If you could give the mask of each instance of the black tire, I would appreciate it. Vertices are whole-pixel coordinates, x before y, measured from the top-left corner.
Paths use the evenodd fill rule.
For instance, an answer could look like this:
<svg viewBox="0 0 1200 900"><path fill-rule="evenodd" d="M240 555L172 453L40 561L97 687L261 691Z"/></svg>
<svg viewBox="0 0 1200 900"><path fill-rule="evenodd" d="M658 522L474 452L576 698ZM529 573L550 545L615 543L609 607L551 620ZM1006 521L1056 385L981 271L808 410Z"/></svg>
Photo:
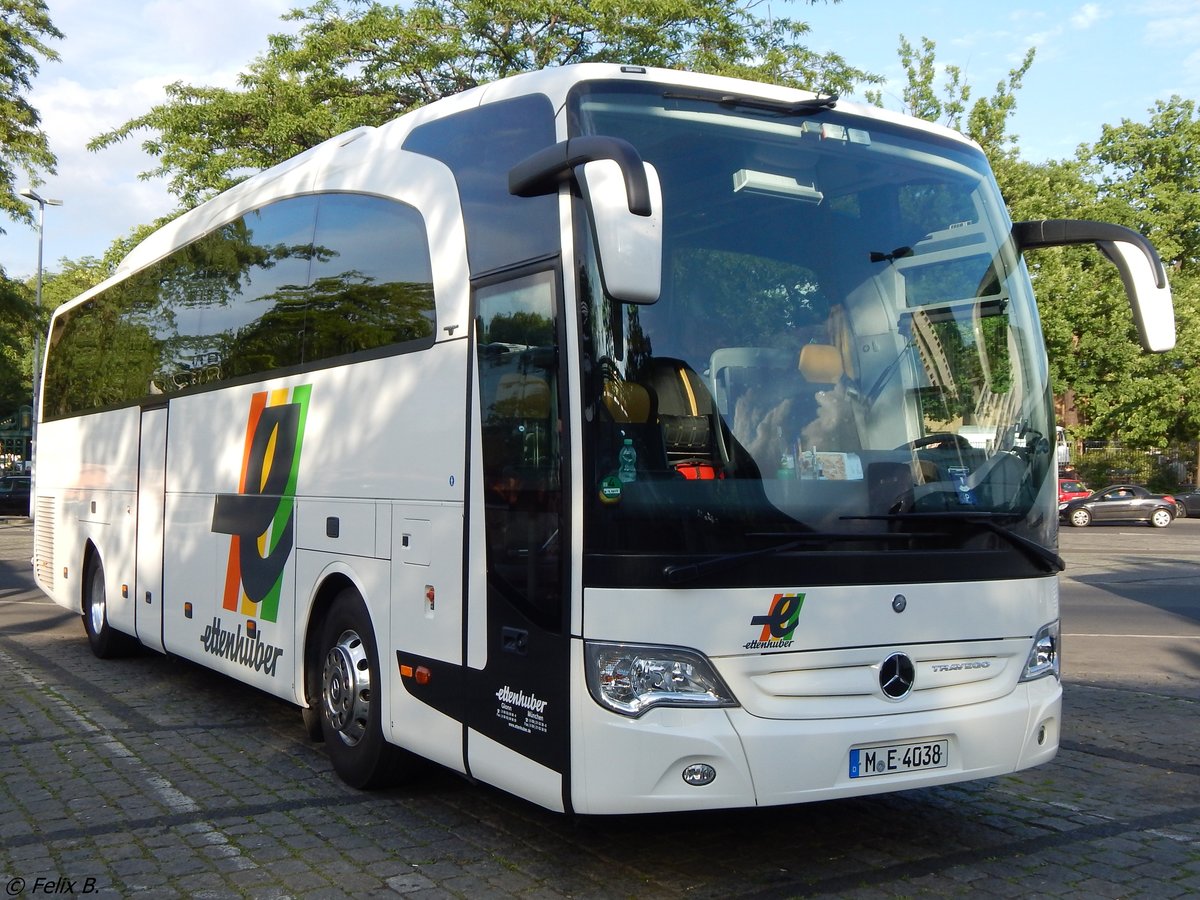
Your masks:
<svg viewBox="0 0 1200 900"><path fill-rule="evenodd" d="M319 701L319 695L314 695L314 699L310 700L310 706L301 709L303 724L307 735L312 742L321 743L324 739L324 733L322 728Z"/></svg>
<svg viewBox="0 0 1200 900"><path fill-rule="evenodd" d="M84 571L82 607L82 619L91 649L95 656L102 659L114 658L131 654L138 645L135 639L114 629L108 621L106 592L104 572L98 554L92 553L88 558Z"/></svg>
<svg viewBox="0 0 1200 900"><path fill-rule="evenodd" d="M411 774L415 761L412 756L383 739L378 687L381 683L380 661L375 642L372 623L362 600L353 589L345 589L336 599L324 623L319 649L320 689L318 698L321 729L333 767L341 779L351 786L362 789L378 788L394 783Z"/></svg>
<svg viewBox="0 0 1200 900"><path fill-rule="evenodd" d="M1086 508L1081 507L1071 511L1067 517L1071 525L1077 527L1087 527L1091 521L1091 515Z"/></svg>

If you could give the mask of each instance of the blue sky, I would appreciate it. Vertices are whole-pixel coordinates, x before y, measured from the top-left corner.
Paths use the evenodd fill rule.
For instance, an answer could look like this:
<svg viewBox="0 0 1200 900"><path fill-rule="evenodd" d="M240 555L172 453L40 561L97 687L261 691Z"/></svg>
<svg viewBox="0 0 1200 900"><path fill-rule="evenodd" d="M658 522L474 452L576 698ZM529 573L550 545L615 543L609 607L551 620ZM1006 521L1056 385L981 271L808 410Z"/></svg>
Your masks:
<svg viewBox="0 0 1200 900"><path fill-rule="evenodd" d="M1155 100L1177 95L1200 98L1200 0L1142 0L1140 4L1062 0L1012 0L1004 4L961 0L845 0L841 3L760 2L757 12L807 21L812 27L808 43L817 50L837 50L851 63L891 79L884 91L886 104L898 109L902 77L896 51L901 33L917 46L923 36L936 41L938 63L960 65L976 96L989 95L1032 45L1038 56L1019 94L1012 130L1021 137L1022 156L1032 161L1070 157L1078 144L1098 139L1101 126L1126 120L1145 121ZM153 165L136 140L93 154L84 149L89 139L141 113L163 98L163 86L178 80L191 84L233 86L239 70L265 49L267 35L289 27L279 16L304 0L48 0L51 18L67 37L56 45L62 62L45 64L31 94L59 161L58 174L47 177L39 193L65 202L46 213L45 266L52 271L61 257L101 256L113 240L175 207L163 180L141 181L136 176ZM6 220L0 223L0 264L12 278L30 275L36 267L36 231Z"/></svg>

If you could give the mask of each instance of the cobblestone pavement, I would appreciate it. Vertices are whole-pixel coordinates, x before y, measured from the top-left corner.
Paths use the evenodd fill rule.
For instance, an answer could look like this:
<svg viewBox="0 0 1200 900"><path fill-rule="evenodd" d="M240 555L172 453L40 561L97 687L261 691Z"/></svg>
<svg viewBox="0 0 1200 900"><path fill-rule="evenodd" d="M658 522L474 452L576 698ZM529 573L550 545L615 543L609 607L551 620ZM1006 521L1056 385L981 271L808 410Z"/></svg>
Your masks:
<svg viewBox="0 0 1200 900"><path fill-rule="evenodd" d="M347 788L333 776L322 747L307 742L297 710L189 663L151 654L107 663L91 656L79 622L34 591L28 573L29 523L0 521L0 874L7 896L92 893L98 896L407 897L636 898L985 896L1170 897L1200 894L1200 692L1187 680L1164 690L1132 682L1066 681L1063 747L1054 763L1018 775L979 783L781 809L573 820L433 769L415 785L369 795Z"/></svg>

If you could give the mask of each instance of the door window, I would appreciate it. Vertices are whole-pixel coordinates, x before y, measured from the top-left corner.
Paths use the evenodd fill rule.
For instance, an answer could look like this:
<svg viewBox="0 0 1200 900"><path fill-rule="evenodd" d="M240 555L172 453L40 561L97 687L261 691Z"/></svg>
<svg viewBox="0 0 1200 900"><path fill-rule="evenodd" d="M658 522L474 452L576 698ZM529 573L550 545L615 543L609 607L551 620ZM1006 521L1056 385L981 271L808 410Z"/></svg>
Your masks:
<svg viewBox="0 0 1200 900"><path fill-rule="evenodd" d="M561 622L562 572L562 507L561 440L558 388L558 365L553 272L545 272L476 290L478 361L489 590L497 591L542 627L557 628Z"/></svg>

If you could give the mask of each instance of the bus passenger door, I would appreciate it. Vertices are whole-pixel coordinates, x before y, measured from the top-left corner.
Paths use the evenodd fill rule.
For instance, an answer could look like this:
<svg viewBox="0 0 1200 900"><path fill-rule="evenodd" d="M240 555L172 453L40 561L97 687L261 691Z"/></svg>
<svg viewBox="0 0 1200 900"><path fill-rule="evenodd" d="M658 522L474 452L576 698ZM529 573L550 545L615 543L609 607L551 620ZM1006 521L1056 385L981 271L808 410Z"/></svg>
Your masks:
<svg viewBox="0 0 1200 900"><path fill-rule="evenodd" d="M469 422L470 448L466 524L467 542L459 638L465 633L465 664L446 665L449 654L422 656L400 650L398 663L405 694L461 724L462 745L448 748L465 754L466 772L473 777L552 809L565 809L569 739L569 640L566 631L565 549L570 546L564 527L563 453L559 385L560 358L557 334L557 270L546 269L522 276L475 286ZM420 548L453 545L447 528L437 538L437 521L422 523L412 518L392 525L401 548L400 578L412 582L394 594L409 598L430 558ZM421 633L420 621L402 622L397 646ZM431 622L446 614L430 594L425 608ZM426 719L421 739L426 746L436 720ZM419 752L451 764L424 747ZM400 611L413 608L406 601L396 605Z"/></svg>
<svg viewBox="0 0 1200 900"><path fill-rule="evenodd" d="M137 511L136 561L134 594L135 626L138 638L144 644L162 652L164 648L162 638L162 607L165 487L168 407L162 407L142 410L140 436Z"/></svg>
<svg viewBox="0 0 1200 900"><path fill-rule="evenodd" d="M468 666L478 673L480 704L468 723L468 759L472 775L552 808L563 809L569 741L568 644L565 625L566 517L564 513L562 420L557 315L557 271L546 269L499 283L477 286L475 293L476 383L480 451L472 470L472 559L486 561L483 574L474 566L471 595L486 598L470 610Z"/></svg>

